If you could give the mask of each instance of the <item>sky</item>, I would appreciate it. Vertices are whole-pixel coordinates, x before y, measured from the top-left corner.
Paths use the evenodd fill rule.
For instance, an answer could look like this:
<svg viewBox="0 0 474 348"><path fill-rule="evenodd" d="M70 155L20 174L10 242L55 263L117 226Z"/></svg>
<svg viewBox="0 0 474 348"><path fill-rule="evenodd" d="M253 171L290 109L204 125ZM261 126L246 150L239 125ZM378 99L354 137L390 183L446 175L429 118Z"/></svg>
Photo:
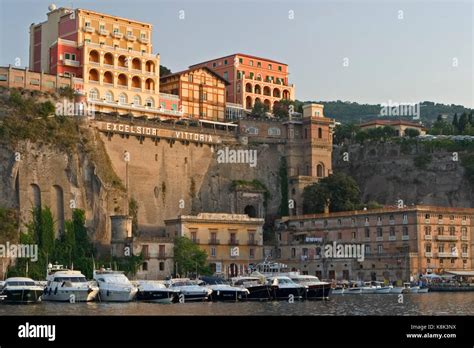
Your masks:
<svg viewBox="0 0 474 348"><path fill-rule="evenodd" d="M460 104L474 109L474 0L409 0L372 0L368 1L346 0L319 1L315 0L252 0L174 1L152 0L82 0L68 1L56 0L56 6L84 8L150 23L154 26L152 38L154 53L160 53L162 64L174 71L182 70L195 63L234 53L245 53L284 62L289 65L289 82L295 84L297 99L321 101L341 100L363 103L408 103L428 100L448 104ZM28 66L29 24L45 21L48 5L54 1L32 0L0 0L0 66L18 63L22 66Z"/></svg>

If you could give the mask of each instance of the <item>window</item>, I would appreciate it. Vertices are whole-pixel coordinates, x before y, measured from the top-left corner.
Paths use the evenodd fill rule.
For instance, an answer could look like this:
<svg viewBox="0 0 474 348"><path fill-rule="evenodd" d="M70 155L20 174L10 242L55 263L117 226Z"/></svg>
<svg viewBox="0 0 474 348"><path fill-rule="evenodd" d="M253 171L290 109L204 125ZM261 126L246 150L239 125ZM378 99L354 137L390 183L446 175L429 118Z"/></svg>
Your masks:
<svg viewBox="0 0 474 348"><path fill-rule="evenodd" d="M99 96L98 91L95 89L93 89L89 91L89 99L94 100L98 100Z"/></svg>
<svg viewBox="0 0 474 348"><path fill-rule="evenodd" d="M430 251L431 253L431 245L429 244L428 243L425 247L425 251L429 253Z"/></svg>
<svg viewBox="0 0 474 348"><path fill-rule="evenodd" d="M108 102L113 102L114 100L113 101L113 96L112 92L108 91L107 91L105 95L105 100Z"/></svg>
<svg viewBox="0 0 474 348"><path fill-rule="evenodd" d="M197 232L193 231L192 233L191 231L191 239L195 244L197 240Z"/></svg>
<svg viewBox="0 0 474 348"><path fill-rule="evenodd" d="M438 251L439 253L443 253L444 251L444 245L442 244L441 243L438 247Z"/></svg>
<svg viewBox="0 0 474 348"><path fill-rule="evenodd" d="M255 250L254 248L250 248L249 251L249 258L253 259L254 257L255 259Z"/></svg>
<svg viewBox="0 0 474 348"><path fill-rule="evenodd" d="M370 238L370 229L369 228L365 228L365 236L366 238Z"/></svg>
<svg viewBox="0 0 474 348"><path fill-rule="evenodd" d="M249 63L250 66L253 66L254 65L253 60L250 60ZM253 76L253 73L250 74Z"/></svg>
<svg viewBox="0 0 474 348"><path fill-rule="evenodd" d="M255 241L255 234L254 232L250 232L249 235L249 241L250 243L254 243Z"/></svg>
<svg viewBox="0 0 474 348"><path fill-rule="evenodd" d="M141 100L140 96L136 95L135 97L134 95L133 101L133 105L138 106L142 105L141 104Z"/></svg>
<svg viewBox="0 0 474 348"><path fill-rule="evenodd" d="M437 229L438 233L438 235L443 235L444 231L444 227L440 226L442 227L438 227Z"/></svg>
<svg viewBox="0 0 474 348"><path fill-rule="evenodd" d="M408 227L404 226L403 229L403 236L408 236Z"/></svg>
<svg viewBox="0 0 474 348"><path fill-rule="evenodd" d="M141 255L142 254L144 258L148 258L149 256L149 246L147 245L142 245L141 251Z"/></svg>
<svg viewBox="0 0 474 348"><path fill-rule="evenodd" d="M431 235L431 226L425 226L425 235Z"/></svg>
<svg viewBox="0 0 474 348"><path fill-rule="evenodd" d="M160 271L164 271L165 269L165 263L163 262L159 262L159 269Z"/></svg>
<svg viewBox="0 0 474 348"><path fill-rule="evenodd" d="M106 30L105 29L105 25L104 24L100 24L99 26L99 30L102 31Z"/></svg>
<svg viewBox="0 0 474 348"><path fill-rule="evenodd" d="M452 263L450 264L454 264L455 263L455 259L453 257L450 262Z"/></svg>
<svg viewBox="0 0 474 348"><path fill-rule="evenodd" d="M232 232L231 234L230 232L230 242L231 244L235 244L236 242L236 233Z"/></svg>
<svg viewBox="0 0 474 348"><path fill-rule="evenodd" d="M371 251L370 247L369 245L365 245L365 253L366 255L370 255Z"/></svg>
<svg viewBox="0 0 474 348"><path fill-rule="evenodd" d="M224 65L227 65L228 63L227 59L224 60Z"/></svg>
<svg viewBox="0 0 474 348"><path fill-rule="evenodd" d="M148 271L148 262L144 262L142 265L142 271Z"/></svg>
<svg viewBox="0 0 474 348"><path fill-rule="evenodd" d="M430 219L430 214L425 214L425 219Z"/></svg>
<svg viewBox="0 0 474 348"><path fill-rule="evenodd" d="M356 233L354 230L352 233L352 239L356 239Z"/></svg>
<svg viewBox="0 0 474 348"><path fill-rule="evenodd" d="M404 213L403 216L403 220L405 223L408 219L408 217L406 213Z"/></svg>
<svg viewBox="0 0 474 348"><path fill-rule="evenodd" d="M465 227L461 227L461 232L463 237L466 237L467 235L467 228Z"/></svg>
<svg viewBox="0 0 474 348"><path fill-rule="evenodd" d="M71 57L70 53L65 53L65 59L69 59L67 60L71 59Z"/></svg>
<svg viewBox="0 0 474 348"><path fill-rule="evenodd" d="M268 69L271 70L272 70L272 64L268 64Z"/></svg>
<svg viewBox="0 0 474 348"><path fill-rule="evenodd" d="M338 225L342 225L342 220L340 219L337 220Z"/></svg>
<svg viewBox="0 0 474 348"><path fill-rule="evenodd" d="M214 63L213 61L212 66L214 69L217 65L217 63L215 62Z"/></svg>
<svg viewBox="0 0 474 348"><path fill-rule="evenodd" d="M259 67L261 67L261 62L257 62L257 67L261 68Z"/></svg>
<svg viewBox="0 0 474 348"><path fill-rule="evenodd" d="M278 71L282 71L282 67L280 66L278 66Z"/></svg>
<svg viewBox="0 0 474 348"><path fill-rule="evenodd" d="M211 247L210 251L211 257L216 257L216 247Z"/></svg>
<svg viewBox="0 0 474 348"><path fill-rule="evenodd" d="M23 76L15 76L14 81L17 83L23 82Z"/></svg>
<svg viewBox="0 0 474 348"><path fill-rule="evenodd" d="M188 82L192 83L193 81L193 75L190 74L188 77Z"/></svg>
<svg viewBox="0 0 474 348"><path fill-rule="evenodd" d="M281 131L280 128L276 127L270 127L268 130L268 135L271 136L279 136L281 135Z"/></svg>
<svg viewBox="0 0 474 348"><path fill-rule="evenodd" d="M394 216L392 213L389 217L389 221L394 221Z"/></svg>
<svg viewBox="0 0 474 348"><path fill-rule="evenodd" d="M378 227L376 230L377 232L377 237L382 237L383 235L383 233L382 228Z"/></svg>
<svg viewBox="0 0 474 348"><path fill-rule="evenodd" d="M127 36L133 36L133 34L131 30L127 30Z"/></svg>
<svg viewBox="0 0 474 348"><path fill-rule="evenodd" d="M296 257L296 249L295 248L291 248L291 257L294 258Z"/></svg>
<svg viewBox="0 0 474 348"><path fill-rule="evenodd" d="M30 81L30 85L32 85L39 86L40 84L40 80L38 79L31 79Z"/></svg>
<svg viewBox="0 0 474 348"><path fill-rule="evenodd" d="M119 99L119 103L122 104L126 104L127 102L127 96L124 94L120 94Z"/></svg>
<svg viewBox="0 0 474 348"><path fill-rule="evenodd" d="M228 78L228 72L226 71L225 73L224 71L223 78L227 80Z"/></svg>
<svg viewBox="0 0 474 348"><path fill-rule="evenodd" d="M342 233L340 232L338 232L338 239L341 240L342 238Z"/></svg>
<svg viewBox="0 0 474 348"><path fill-rule="evenodd" d="M452 236L456 235L455 234L455 227L449 227L449 234Z"/></svg>
<svg viewBox="0 0 474 348"><path fill-rule="evenodd" d="M389 235L393 237L394 235L395 237L395 228L394 227L390 227L389 231Z"/></svg>
<svg viewBox="0 0 474 348"><path fill-rule="evenodd" d="M462 253L468 253L468 245L463 244L462 247Z"/></svg>
<svg viewBox="0 0 474 348"><path fill-rule="evenodd" d="M145 103L146 106L149 107L154 107L154 102L153 98L148 98Z"/></svg>
<svg viewBox="0 0 474 348"><path fill-rule="evenodd" d="M379 244L377 247L377 250L378 254L382 254L383 252L383 245Z"/></svg>
<svg viewBox="0 0 474 348"><path fill-rule="evenodd" d="M454 215L450 215L450 220L453 221L454 221Z"/></svg>
<svg viewBox="0 0 474 348"><path fill-rule="evenodd" d="M243 58L239 58L239 63L243 64Z"/></svg>
<svg viewBox="0 0 474 348"><path fill-rule="evenodd" d="M114 34L118 34L119 32L119 28L114 28L113 31Z"/></svg>
<svg viewBox="0 0 474 348"><path fill-rule="evenodd" d="M89 22L85 22L85 27L90 27L91 23Z"/></svg>
<svg viewBox="0 0 474 348"><path fill-rule="evenodd" d="M87 43L91 43L91 40L89 39L85 39L84 42Z"/></svg>

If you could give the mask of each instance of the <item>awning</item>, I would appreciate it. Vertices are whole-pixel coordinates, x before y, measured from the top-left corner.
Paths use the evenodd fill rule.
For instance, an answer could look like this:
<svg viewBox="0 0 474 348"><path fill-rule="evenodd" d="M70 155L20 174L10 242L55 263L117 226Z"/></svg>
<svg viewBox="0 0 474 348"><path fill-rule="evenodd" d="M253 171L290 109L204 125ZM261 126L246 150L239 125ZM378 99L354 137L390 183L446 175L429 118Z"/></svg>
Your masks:
<svg viewBox="0 0 474 348"><path fill-rule="evenodd" d="M445 273L451 274L457 276L474 277L474 271L445 271Z"/></svg>

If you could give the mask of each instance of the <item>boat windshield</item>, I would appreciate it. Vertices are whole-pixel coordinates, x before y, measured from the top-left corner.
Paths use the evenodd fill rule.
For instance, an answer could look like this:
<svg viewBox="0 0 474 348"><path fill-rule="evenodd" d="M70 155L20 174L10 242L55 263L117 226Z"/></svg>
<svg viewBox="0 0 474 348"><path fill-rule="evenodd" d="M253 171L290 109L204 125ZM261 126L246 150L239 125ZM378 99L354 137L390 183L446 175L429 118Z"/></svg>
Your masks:
<svg viewBox="0 0 474 348"><path fill-rule="evenodd" d="M9 281L4 285L7 286L35 286L35 283L32 281Z"/></svg>
<svg viewBox="0 0 474 348"><path fill-rule="evenodd" d="M76 277L56 277L54 278L54 282L64 282L68 281L72 283L82 283L87 282L87 279L83 276L78 276Z"/></svg>
<svg viewBox="0 0 474 348"><path fill-rule="evenodd" d="M180 281L174 282L173 281L172 286L189 286L196 285L196 284L188 280L189 281Z"/></svg>
<svg viewBox="0 0 474 348"><path fill-rule="evenodd" d="M111 275L103 276L98 280L105 281L105 283L111 283L128 284L130 283L128 279L125 275L121 274L109 274Z"/></svg>

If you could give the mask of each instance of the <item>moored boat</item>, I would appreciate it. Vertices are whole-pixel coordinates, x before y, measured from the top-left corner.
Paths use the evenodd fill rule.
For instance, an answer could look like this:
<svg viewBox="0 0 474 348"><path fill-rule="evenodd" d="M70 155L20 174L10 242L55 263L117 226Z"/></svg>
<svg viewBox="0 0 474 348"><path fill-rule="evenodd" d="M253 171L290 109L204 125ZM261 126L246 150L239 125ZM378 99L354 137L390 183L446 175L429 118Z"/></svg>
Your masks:
<svg viewBox="0 0 474 348"><path fill-rule="evenodd" d="M268 284L262 279L256 276L239 276L231 279L231 285L233 286L242 288L248 290L248 294L246 296L246 300L255 301L266 301L272 299L272 289L270 284Z"/></svg>
<svg viewBox="0 0 474 348"><path fill-rule="evenodd" d="M222 278L214 277L201 277L202 285L203 285L212 290L212 292L210 295L210 301L231 301L236 302L240 301L245 300L250 292L246 289L241 287L232 286L225 282Z"/></svg>
<svg viewBox="0 0 474 348"><path fill-rule="evenodd" d="M149 302L166 303L170 303L177 302L180 292L178 289L168 288L163 282L157 281L138 281L138 290L136 298L139 301Z"/></svg>
<svg viewBox="0 0 474 348"><path fill-rule="evenodd" d="M128 302L134 300L139 288L132 284L129 280L122 272L108 269L94 270L94 280L97 281L99 288L99 293L98 300L106 302Z"/></svg>
<svg viewBox="0 0 474 348"><path fill-rule="evenodd" d="M303 285L298 284L293 281L288 277L284 276L277 276L273 277L269 277L268 282L272 287L272 299L277 300L290 300L288 299L300 300L306 298L307 287Z"/></svg>
<svg viewBox="0 0 474 348"><path fill-rule="evenodd" d="M41 301L43 292L43 287L37 285L32 279L24 277L10 277L4 282L0 292L0 296L3 300L3 303L28 304L31 303L36 303Z"/></svg>
<svg viewBox="0 0 474 348"><path fill-rule="evenodd" d="M196 283L187 278L174 278L165 282L168 288L174 289L180 291L179 300L187 302L188 301L204 301L208 300L212 292L211 289L204 286L200 286Z"/></svg>
<svg viewBox="0 0 474 348"><path fill-rule="evenodd" d="M313 299L329 299L329 294L331 290L331 284L327 282L320 281L318 277L309 275L301 275L298 273L290 273L290 278L296 283L307 287L307 289L305 298L310 300Z"/></svg>
<svg viewBox="0 0 474 348"><path fill-rule="evenodd" d="M49 264L48 269L47 284L42 295L42 299L46 301L71 302L86 302L93 301L97 296L99 289L95 283L87 281L86 277L79 271L66 269L59 265L54 265Z"/></svg>

